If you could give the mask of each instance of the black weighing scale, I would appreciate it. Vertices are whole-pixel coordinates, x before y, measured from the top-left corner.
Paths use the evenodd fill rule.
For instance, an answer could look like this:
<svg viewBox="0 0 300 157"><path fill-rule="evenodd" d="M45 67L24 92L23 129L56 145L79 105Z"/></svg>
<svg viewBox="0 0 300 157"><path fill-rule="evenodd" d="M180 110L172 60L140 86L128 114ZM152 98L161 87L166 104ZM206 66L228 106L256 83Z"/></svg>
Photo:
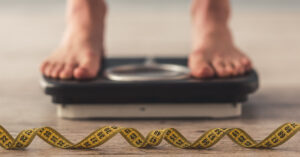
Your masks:
<svg viewBox="0 0 300 157"><path fill-rule="evenodd" d="M167 118L184 118L207 117L213 118L234 117L241 115L242 103L246 101L249 94L255 92L258 87L258 78L257 73L253 70L242 76L227 78L197 79L190 76L187 66L187 58L157 58L153 59L137 58L109 58L104 60L101 72L96 79L84 81L72 80L59 80L42 77L41 84L46 94L52 96L53 103L57 104L57 113L59 117L68 118Z"/></svg>

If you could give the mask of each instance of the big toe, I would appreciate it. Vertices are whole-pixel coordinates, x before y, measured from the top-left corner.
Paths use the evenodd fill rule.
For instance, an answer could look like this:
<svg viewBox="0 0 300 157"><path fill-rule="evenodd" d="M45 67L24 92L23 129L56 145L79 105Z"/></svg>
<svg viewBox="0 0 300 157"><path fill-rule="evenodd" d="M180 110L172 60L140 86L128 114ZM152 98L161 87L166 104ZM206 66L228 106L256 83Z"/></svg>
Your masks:
<svg viewBox="0 0 300 157"><path fill-rule="evenodd" d="M197 78L207 78L212 77L214 76L214 72L213 68L201 57L196 55L193 56L193 54L190 58L189 63L189 68L190 66L192 76L196 77Z"/></svg>
<svg viewBox="0 0 300 157"><path fill-rule="evenodd" d="M195 68L191 69L191 72L194 77L201 78L209 78L214 76L214 72L212 68L206 63L201 63L203 64L199 64L197 68Z"/></svg>
<svg viewBox="0 0 300 157"><path fill-rule="evenodd" d="M223 60L222 60L216 59L218 60L214 60L212 63L217 76L220 77L228 77L232 75L230 72L231 72L229 68L226 67L226 65Z"/></svg>
<svg viewBox="0 0 300 157"><path fill-rule="evenodd" d="M80 65L75 69L73 74L76 79L91 79L96 77L98 73L99 68L99 64L91 63L86 63L88 64L84 64Z"/></svg>
<svg viewBox="0 0 300 157"><path fill-rule="evenodd" d="M63 67L65 68L60 72L59 77L61 79L71 79L73 77L73 73L75 66L76 68L75 64L67 64Z"/></svg>
<svg viewBox="0 0 300 157"><path fill-rule="evenodd" d="M97 74L95 71L92 71L86 67L77 67L74 71L74 77L77 79L88 79L95 78Z"/></svg>

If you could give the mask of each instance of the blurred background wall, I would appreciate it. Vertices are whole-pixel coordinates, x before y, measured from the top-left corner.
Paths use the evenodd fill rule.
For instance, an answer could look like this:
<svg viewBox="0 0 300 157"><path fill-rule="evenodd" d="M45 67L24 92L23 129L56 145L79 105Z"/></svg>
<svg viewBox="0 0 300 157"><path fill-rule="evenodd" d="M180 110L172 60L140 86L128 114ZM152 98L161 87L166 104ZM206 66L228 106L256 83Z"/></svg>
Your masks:
<svg viewBox="0 0 300 157"><path fill-rule="evenodd" d="M275 86L289 86L292 88L299 87L300 73L300 1L296 0L232 0L232 6L233 10L232 15L231 25L237 45L252 59L261 76L262 87ZM144 56L147 54L152 54L156 56L186 56L190 51L191 40L189 8L190 0L108 0L109 8L109 12L107 22L107 53L109 57L116 56ZM22 89L22 84L17 83L19 79L26 80L32 83L37 82L39 74L39 65L42 59L55 49L59 43L65 26L65 1L61 0L0 0L0 78L2 91L9 92L11 85L6 85L6 81L16 81L16 85Z"/></svg>

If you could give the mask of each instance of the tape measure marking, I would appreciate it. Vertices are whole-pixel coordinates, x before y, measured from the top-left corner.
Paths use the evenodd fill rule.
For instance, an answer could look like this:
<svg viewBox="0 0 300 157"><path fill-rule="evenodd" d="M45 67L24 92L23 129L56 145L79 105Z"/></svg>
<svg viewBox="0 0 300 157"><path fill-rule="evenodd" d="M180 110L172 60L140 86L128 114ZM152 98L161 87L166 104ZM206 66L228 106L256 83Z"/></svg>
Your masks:
<svg viewBox="0 0 300 157"><path fill-rule="evenodd" d="M257 142L250 137L245 131L239 128L217 128L209 130L192 143L187 140L180 132L173 128L171 128L160 130L153 130L145 137L137 130L133 128L127 128L111 126L106 126L98 129L79 142L75 144L70 141L58 132L52 128L48 127L29 129L21 131L16 138L12 137L7 130L0 125L0 146L7 150L12 149L23 149L29 146L33 139L37 136L52 146L63 149L88 149L98 147L119 133L125 138L128 143L134 147L140 148L153 147L157 146L161 143L163 139L175 147L185 149L203 149L211 147L224 137L225 135L229 136L231 140L239 145L239 146L247 148L271 148L276 147L284 143L297 133L300 129L300 125L296 123L285 123L272 132L272 133L260 142Z"/></svg>

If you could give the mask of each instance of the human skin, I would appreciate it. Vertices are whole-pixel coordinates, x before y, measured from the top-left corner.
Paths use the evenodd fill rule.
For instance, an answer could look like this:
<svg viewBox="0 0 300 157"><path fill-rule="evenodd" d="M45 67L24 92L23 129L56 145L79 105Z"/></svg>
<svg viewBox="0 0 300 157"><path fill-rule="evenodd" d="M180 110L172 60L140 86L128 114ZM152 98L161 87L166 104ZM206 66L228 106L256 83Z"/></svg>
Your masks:
<svg viewBox="0 0 300 157"><path fill-rule="evenodd" d="M67 24L63 39L59 47L49 56L43 61L40 70L45 76L58 79L91 79L97 76L101 64L101 60L104 55L104 43L105 21L107 7L104 0L68 0L67 19ZM189 59L189 66L192 76L198 78L227 77L241 75L250 70L252 67L250 59L235 46L228 24L230 16L230 4L229 0L193 0L191 7L191 15L193 31L193 42Z"/></svg>

